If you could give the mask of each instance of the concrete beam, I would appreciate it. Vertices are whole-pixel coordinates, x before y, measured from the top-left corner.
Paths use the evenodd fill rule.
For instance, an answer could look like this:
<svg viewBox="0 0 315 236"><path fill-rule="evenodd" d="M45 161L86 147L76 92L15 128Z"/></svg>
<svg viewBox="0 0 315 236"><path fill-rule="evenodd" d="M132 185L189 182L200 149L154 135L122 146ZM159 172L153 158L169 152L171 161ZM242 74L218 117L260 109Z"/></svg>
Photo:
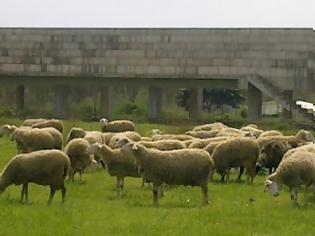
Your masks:
<svg viewBox="0 0 315 236"><path fill-rule="evenodd" d="M151 119L156 119L161 118L162 102L162 97L163 95L162 88L150 86L149 89L148 108L148 118Z"/></svg>
<svg viewBox="0 0 315 236"><path fill-rule="evenodd" d="M64 86L57 86L53 89L55 89L55 99L54 108L55 118L64 119L67 117L68 105L68 94L69 90L68 87Z"/></svg>
<svg viewBox="0 0 315 236"><path fill-rule="evenodd" d="M104 118L110 119L112 118L113 106L113 94L112 87L108 86L106 87L101 87L99 90L99 105L98 109L101 117L106 117Z"/></svg>
<svg viewBox="0 0 315 236"><path fill-rule="evenodd" d="M200 88L194 88L189 90L188 111L189 109L189 118L194 120L201 119L202 111L203 96L202 92L204 90Z"/></svg>
<svg viewBox="0 0 315 236"><path fill-rule="evenodd" d="M251 122L255 122L261 120L262 116L262 92L250 83L248 85L248 95L247 99L248 105L248 120Z"/></svg>
<svg viewBox="0 0 315 236"><path fill-rule="evenodd" d="M16 86L16 103L17 113L19 116L23 116L25 109L25 103L24 99L25 91L25 86L22 84Z"/></svg>

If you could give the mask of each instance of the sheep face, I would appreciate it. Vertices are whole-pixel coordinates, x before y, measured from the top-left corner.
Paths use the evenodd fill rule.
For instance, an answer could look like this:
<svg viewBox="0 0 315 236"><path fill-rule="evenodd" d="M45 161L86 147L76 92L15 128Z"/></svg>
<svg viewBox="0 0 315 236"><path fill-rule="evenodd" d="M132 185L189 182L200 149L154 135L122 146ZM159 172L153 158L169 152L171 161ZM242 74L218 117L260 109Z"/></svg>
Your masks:
<svg viewBox="0 0 315 236"><path fill-rule="evenodd" d="M102 118L101 120L100 118L100 123L101 127L103 127L107 126L109 122L106 118Z"/></svg>
<svg viewBox="0 0 315 236"><path fill-rule="evenodd" d="M154 135L158 135L159 133L159 135L163 133L158 129L152 129L150 132L150 136L152 137Z"/></svg>
<svg viewBox="0 0 315 236"><path fill-rule="evenodd" d="M269 192L272 196L276 197L279 196L279 187L277 183L270 180L266 180L265 183L265 192Z"/></svg>
<svg viewBox="0 0 315 236"><path fill-rule="evenodd" d="M15 131L15 126L7 125L3 125L0 129L0 137L2 137L4 135L9 135Z"/></svg>
<svg viewBox="0 0 315 236"><path fill-rule="evenodd" d="M310 142L314 142L314 138L311 132L309 131L304 131L305 139L305 141Z"/></svg>
<svg viewBox="0 0 315 236"><path fill-rule="evenodd" d="M102 147L102 145L98 143L96 143L94 144L89 146L86 150L87 153L91 155L94 154L92 155L96 155Z"/></svg>
<svg viewBox="0 0 315 236"><path fill-rule="evenodd" d="M114 146L114 148L121 148L125 146L127 144L132 142L131 140L126 137L122 137L118 139Z"/></svg>

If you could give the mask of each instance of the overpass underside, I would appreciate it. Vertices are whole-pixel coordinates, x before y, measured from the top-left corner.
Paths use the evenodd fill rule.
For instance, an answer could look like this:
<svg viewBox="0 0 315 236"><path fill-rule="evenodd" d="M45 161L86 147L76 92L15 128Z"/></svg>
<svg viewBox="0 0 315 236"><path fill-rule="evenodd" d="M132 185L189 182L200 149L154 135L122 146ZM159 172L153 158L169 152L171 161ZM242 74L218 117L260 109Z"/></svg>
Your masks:
<svg viewBox="0 0 315 236"><path fill-rule="evenodd" d="M16 98L18 109L23 111L24 105L25 88L33 88L37 89L49 87L55 91L54 105L55 117L65 118L67 108L67 90L79 87L93 87L100 95L99 108L103 116L111 117L112 108L112 87L118 86L135 87L146 87L148 91L148 104L149 118L154 119L161 117L162 99L164 88L188 88L191 92L189 109L191 118L197 119L201 116L202 102L202 88L220 88L243 89L248 90L248 100L249 120L254 121L261 119L262 94L266 95L280 103L289 114L295 111L294 104L295 95L304 91L315 91L315 33L313 29L71 29L37 28L0 28L0 81L3 86L16 86Z"/></svg>

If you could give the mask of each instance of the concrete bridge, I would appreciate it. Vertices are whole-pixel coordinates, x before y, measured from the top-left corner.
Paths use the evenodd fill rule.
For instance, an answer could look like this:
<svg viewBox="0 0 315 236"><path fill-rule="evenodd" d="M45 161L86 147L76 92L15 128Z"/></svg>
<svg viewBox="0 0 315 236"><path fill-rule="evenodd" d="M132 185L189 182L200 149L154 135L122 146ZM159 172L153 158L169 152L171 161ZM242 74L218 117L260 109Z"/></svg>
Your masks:
<svg viewBox="0 0 315 236"><path fill-rule="evenodd" d="M201 113L202 105L202 88L221 88L248 89L248 97L249 119L253 121L261 119L262 94L272 97L288 111L288 117L293 110L299 112L293 104L293 97L296 92L311 91L315 89L315 31L309 28L301 29L170 29L130 29L38 28L0 28L0 82L6 86L17 86L17 103L19 110L24 108L24 86L49 86L55 88L55 108L56 116L63 118L66 110L67 88L82 85L95 86L102 94L100 108L104 116L110 117L112 106L111 86L147 86L149 90L149 118L158 118L161 112L163 88L170 87L187 88L191 89L190 114L191 118L198 119Z"/></svg>

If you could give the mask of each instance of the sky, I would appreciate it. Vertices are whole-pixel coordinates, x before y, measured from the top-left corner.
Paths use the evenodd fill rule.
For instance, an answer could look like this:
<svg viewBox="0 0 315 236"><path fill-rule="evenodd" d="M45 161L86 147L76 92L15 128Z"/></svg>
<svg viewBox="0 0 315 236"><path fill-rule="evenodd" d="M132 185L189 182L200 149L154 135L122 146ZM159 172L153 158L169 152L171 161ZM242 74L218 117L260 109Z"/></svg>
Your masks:
<svg viewBox="0 0 315 236"><path fill-rule="evenodd" d="M299 27L315 28L315 0L1 0L0 27L96 27L100 28L119 27L184 27L221 28L238 27L242 28L251 27Z"/></svg>

